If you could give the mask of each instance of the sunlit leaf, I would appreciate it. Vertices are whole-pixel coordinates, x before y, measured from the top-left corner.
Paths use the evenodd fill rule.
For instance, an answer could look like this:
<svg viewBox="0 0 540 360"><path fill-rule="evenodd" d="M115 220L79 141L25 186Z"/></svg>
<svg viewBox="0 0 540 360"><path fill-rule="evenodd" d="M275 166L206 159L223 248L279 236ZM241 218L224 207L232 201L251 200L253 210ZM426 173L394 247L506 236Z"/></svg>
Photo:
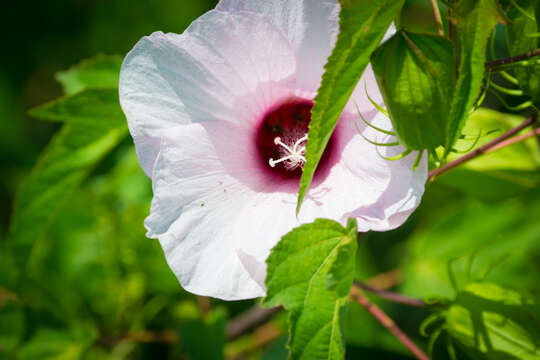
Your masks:
<svg viewBox="0 0 540 360"><path fill-rule="evenodd" d="M48 120L65 121L64 126L54 137L40 157L30 176L19 190L12 219L10 240L20 262L26 257L30 248L45 228L62 202L69 198L70 194L87 175L92 168L127 135L127 129L118 101L118 96L116 90L87 90L61 99L34 110L32 114Z"/></svg>
<svg viewBox="0 0 540 360"><path fill-rule="evenodd" d="M314 223L301 226L286 234L273 250L267 261L268 267L268 275L266 279L267 293L264 304L268 306L283 305L290 313L291 332L289 341L290 359L344 359L344 347L340 327L340 311L346 300L347 293L351 286L353 273L350 269L350 265L355 257L357 230L355 221L350 220L346 229L339 224L329 220L318 219Z"/></svg>
<svg viewBox="0 0 540 360"><path fill-rule="evenodd" d="M122 59L120 56L109 56L99 55L93 58L85 60L79 64L65 71L58 72L55 77L61 84L64 90L64 93L69 95L89 88L118 88L119 75Z"/></svg>
<svg viewBox="0 0 540 360"><path fill-rule="evenodd" d="M368 63L371 54L379 44L392 21L399 12L405 0L341 0L340 32L334 49L326 65L320 88L314 101L315 105L312 110L312 117L309 128L306 156L306 163L303 169L298 198L297 211L298 212L309 187L320 159L342 112Z"/></svg>
<svg viewBox="0 0 540 360"><path fill-rule="evenodd" d="M409 295L421 297L442 297L453 298L456 290L452 282L459 288L469 283L485 278L503 285L536 291L540 290L537 275L539 268L535 259L540 255L540 245L539 241L540 227L537 215L540 210L540 194L535 191L527 194L520 199L511 199L491 204L485 204L463 199L454 203L415 233L410 240L410 253L405 259L406 275L402 290Z"/></svg>
<svg viewBox="0 0 540 360"><path fill-rule="evenodd" d="M460 62L458 70L458 80L455 95L451 107L450 116L447 129L446 147L446 154L450 152L454 143L461 134L461 130L480 93L484 76L484 64L486 60L486 51L488 40L496 24L498 13L497 6L494 0L464 0L457 3L453 18L460 46Z"/></svg>
<svg viewBox="0 0 540 360"><path fill-rule="evenodd" d="M422 150L427 149L432 150L445 143L448 114L450 110L450 104L455 88L455 70L453 58L453 51L451 42L439 36L423 34L416 34L404 31L400 31L374 52L372 56L372 65L395 131L401 144L408 149Z"/></svg>
<svg viewBox="0 0 540 360"><path fill-rule="evenodd" d="M459 292L455 300L445 314L445 328L458 348L474 358L491 359L518 359L525 360L540 359L540 307L513 290L505 289L497 285L488 283L472 283Z"/></svg>
<svg viewBox="0 0 540 360"><path fill-rule="evenodd" d="M464 164L441 177L437 181L459 189L464 193L469 194L474 197L491 200L501 199L518 195L536 188L540 183L540 149L536 140L533 138L478 157ZM523 122L525 118L521 116L506 114L492 110L480 108L469 117L463 131L467 139L457 141L453 148L459 151L465 151L479 138L475 147L478 147L494 139L503 133ZM464 155L460 153L451 153L448 158L449 162Z"/></svg>

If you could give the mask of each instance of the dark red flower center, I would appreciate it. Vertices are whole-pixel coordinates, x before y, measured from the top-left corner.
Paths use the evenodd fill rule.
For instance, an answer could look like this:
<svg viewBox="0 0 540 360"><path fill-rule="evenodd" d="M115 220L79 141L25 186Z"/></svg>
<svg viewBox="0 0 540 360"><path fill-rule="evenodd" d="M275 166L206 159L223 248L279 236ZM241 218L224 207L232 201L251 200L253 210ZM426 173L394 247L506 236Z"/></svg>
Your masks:
<svg viewBox="0 0 540 360"><path fill-rule="evenodd" d="M286 102L270 111L265 115L257 132L256 143L264 167L275 175L285 178L299 178L302 173L302 169L305 162L305 149L307 141L308 126L311 120L311 110L314 102L301 99L294 99ZM320 167L328 159L333 146L333 139L331 139L318 167Z"/></svg>

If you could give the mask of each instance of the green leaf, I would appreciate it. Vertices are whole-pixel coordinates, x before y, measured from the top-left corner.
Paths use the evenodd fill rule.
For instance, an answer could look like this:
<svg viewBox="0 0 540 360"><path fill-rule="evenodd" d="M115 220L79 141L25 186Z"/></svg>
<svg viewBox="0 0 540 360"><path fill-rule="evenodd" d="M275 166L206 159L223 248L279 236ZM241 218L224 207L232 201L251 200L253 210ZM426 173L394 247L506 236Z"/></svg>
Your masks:
<svg viewBox="0 0 540 360"><path fill-rule="evenodd" d="M99 55L93 58L85 60L79 64L65 71L58 72L55 77L61 84L65 94L70 95L89 88L118 88L120 68L122 63L122 57L118 56L111 56Z"/></svg>
<svg viewBox="0 0 540 360"><path fill-rule="evenodd" d="M517 287L533 291L539 291L538 274L539 269L537 259L540 253L538 212L540 212L540 193L537 189L517 199L511 199L487 204L465 199L457 201L421 227L410 238L409 251L404 268L406 273L404 283L401 289L406 294L417 297L453 298L455 291L452 285L452 278L459 289L467 284L484 279L506 286Z"/></svg>
<svg viewBox="0 0 540 360"><path fill-rule="evenodd" d="M495 26L498 13L497 6L494 0L464 0L459 2L454 12L455 16L452 20L455 24L460 46L460 60L458 82L449 117L446 142L446 155L450 152L454 143L460 135L464 124L475 102L478 98L481 90L484 73L484 65L486 58L486 50L489 37Z"/></svg>
<svg viewBox="0 0 540 360"><path fill-rule="evenodd" d="M67 200L72 193L95 165L127 135L127 127L119 105L117 91L112 90L85 90L69 97L60 99L33 110L32 114L48 120L64 121L65 125L53 138L42 154L29 177L18 190L10 232L11 242L19 261L24 262L32 245L44 230L63 201Z"/></svg>
<svg viewBox="0 0 540 360"><path fill-rule="evenodd" d="M404 0L341 0L340 31L334 50L328 60L319 90L314 102L308 136L306 155L306 163L303 169L296 212L299 212L301 205L314 176L316 168L342 112L368 63L371 54L379 44L389 26L402 7Z"/></svg>
<svg viewBox="0 0 540 360"><path fill-rule="evenodd" d="M448 333L462 350L474 358L491 359L518 359L525 360L540 359L540 306L529 301L515 291L503 288L497 285L488 283L472 283L459 292L454 302L445 313L445 327Z"/></svg>
<svg viewBox="0 0 540 360"><path fill-rule="evenodd" d="M400 31L373 53L371 60L375 75L395 131L401 144L408 149L421 150L427 149L432 150L445 143L448 119L446 115L450 113L450 104L455 88L455 72L452 43L445 39L438 36L425 34L416 34L404 31Z"/></svg>
<svg viewBox="0 0 540 360"><path fill-rule="evenodd" d="M40 119L49 121L71 123L90 124L95 127L103 129L122 126L126 123L118 101L118 89L88 89L70 96L57 99L33 109L29 110L30 115Z"/></svg>
<svg viewBox="0 0 540 360"><path fill-rule="evenodd" d="M193 303L184 302L177 308L176 312L179 319L179 323L182 347L191 360L220 360L224 358L225 332L227 317L226 311L222 308L218 308L213 310L205 316L202 315L196 305Z"/></svg>
<svg viewBox="0 0 540 360"><path fill-rule="evenodd" d="M344 348L340 328L340 312L352 283L354 261L356 248L357 232L356 221L350 219L346 229L336 222L318 218L314 223L303 225L286 234L272 251L267 261L268 273L266 280L267 296L264 300L264 305L269 306L283 305L290 313L290 323L291 327L289 343L290 359L344 359Z"/></svg>
<svg viewBox="0 0 540 360"><path fill-rule="evenodd" d="M506 198L520 194L533 189L540 185L540 151L537 141L533 138L481 156L471 160L437 180L472 196L484 199L493 200ZM476 147L483 145L523 122L525 117L507 114L484 108L480 108L469 116L463 131L467 138L466 140L458 140L454 146L455 150L462 151L468 150L480 134ZM448 157L449 161L456 159L464 154L452 153Z"/></svg>
<svg viewBox="0 0 540 360"><path fill-rule="evenodd" d="M22 308L19 304L10 304L12 303L5 304L4 301L0 300L0 358L4 358L8 354L13 353L20 341L24 333L25 329L24 315ZM0 298L7 298L4 289L0 288Z"/></svg>
<svg viewBox="0 0 540 360"><path fill-rule="evenodd" d="M84 352L92 342L96 334L87 334L87 337L82 337L72 334L67 331L63 331L54 329L47 329L43 328L38 330L36 334L31 338L29 342L24 345L20 351L19 358L23 360L59 359L66 360L70 360L81 359Z"/></svg>
<svg viewBox="0 0 540 360"><path fill-rule="evenodd" d="M510 23L507 28L508 36L508 50L511 56L515 56L523 54L540 47L540 37L527 36L540 32L540 23L537 18L536 22L521 12L516 12L520 15ZM540 101L540 65L516 67L512 70L517 79L521 89L536 102ZM540 6L536 1L523 9L534 18L536 9L536 17L540 16L539 12Z"/></svg>

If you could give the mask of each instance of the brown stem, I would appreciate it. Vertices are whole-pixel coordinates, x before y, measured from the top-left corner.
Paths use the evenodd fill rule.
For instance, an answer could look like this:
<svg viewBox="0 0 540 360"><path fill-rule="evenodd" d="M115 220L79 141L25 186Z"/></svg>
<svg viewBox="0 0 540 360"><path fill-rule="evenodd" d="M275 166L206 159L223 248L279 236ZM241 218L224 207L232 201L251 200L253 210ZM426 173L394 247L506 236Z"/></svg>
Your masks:
<svg viewBox="0 0 540 360"><path fill-rule="evenodd" d="M485 67L488 68L493 68L499 66L521 61L533 57L540 55L540 48L536 49L528 52L527 53L511 57L492 61L488 62L485 63Z"/></svg>
<svg viewBox="0 0 540 360"><path fill-rule="evenodd" d="M403 275L401 269L393 269L386 272L378 274L363 281L363 283L369 286L378 290L386 290L396 286L402 283L403 279Z"/></svg>
<svg viewBox="0 0 540 360"><path fill-rule="evenodd" d="M442 21L439 9L437 2L437 0L431 0L431 3L434 15L438 30L438 34L441 36L444 36L444 33L442 25Z"/></svg>
<svg viewBox="0 0 540 360"><path fill-rule="evenodd" d="M540 128L535 128L537 129L534 129L530 132L525 134L513 137L502 142L489 149L486 153L495 151L507 146L523 141L531 137L540 135Z"/></svg>
<svg viewBox="0 0 540 360"><path fill-rule="evenodd" d="M270 308L261 308L258 306L254 306L231 320L227 325L226 332L227 338L229 341L234 340L249 332L251 330L268 321L273 315L282 310L282 307Z"/></svg>
<svg viewBox="0 0 540 360"><path fill-rule="evenodd" d="M509 138L516 134L523 129L535 123L537 116L536 114L526 119L522 124L521 124L493 140L457 159L448 163L443 167L434 169L429 172L428 181L431 181L452 169L472 159L500 148L499 144L504 143ZM512 142L506 145L510 145Z"/></svg>
<svg viewBox="0 0 540 360"><path fill-rule="evenodd" d="M394 322L384 311L370 301L359 289L354 288L351 292L351 297L367 310L378 321L388 330L419 360L429 360L429 358Z"/></svg>
<svg viewBox="0 0 540 360"><path fill-rule="evenodd" d="M410 306L419 307L426 307L427 305L423 300L409 297L396 293L384 290L381 290L359 282L355 281L354 286L366 291L377 295L380 297L390 301Z"/></svg>

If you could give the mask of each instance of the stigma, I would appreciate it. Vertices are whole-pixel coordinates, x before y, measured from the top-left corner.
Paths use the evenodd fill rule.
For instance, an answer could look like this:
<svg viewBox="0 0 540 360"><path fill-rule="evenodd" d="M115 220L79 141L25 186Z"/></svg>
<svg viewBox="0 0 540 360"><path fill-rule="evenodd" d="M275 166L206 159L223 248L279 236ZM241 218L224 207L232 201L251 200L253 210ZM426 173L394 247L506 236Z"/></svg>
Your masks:
<svg viewBox="0 0 540 360"><path fill-rule="evenodd" d="M283 163L284 167L288 170L294 170L304 165L306 161L305 156L307 138L309 137L305 133L302 137L294 141L289 142L289 144L283 142L280 136L274 138L274 144L279 147L278 152L280 153L281 157L275 160L271 157L268 161L269 165L273 168L279 163Z"/></svg>

